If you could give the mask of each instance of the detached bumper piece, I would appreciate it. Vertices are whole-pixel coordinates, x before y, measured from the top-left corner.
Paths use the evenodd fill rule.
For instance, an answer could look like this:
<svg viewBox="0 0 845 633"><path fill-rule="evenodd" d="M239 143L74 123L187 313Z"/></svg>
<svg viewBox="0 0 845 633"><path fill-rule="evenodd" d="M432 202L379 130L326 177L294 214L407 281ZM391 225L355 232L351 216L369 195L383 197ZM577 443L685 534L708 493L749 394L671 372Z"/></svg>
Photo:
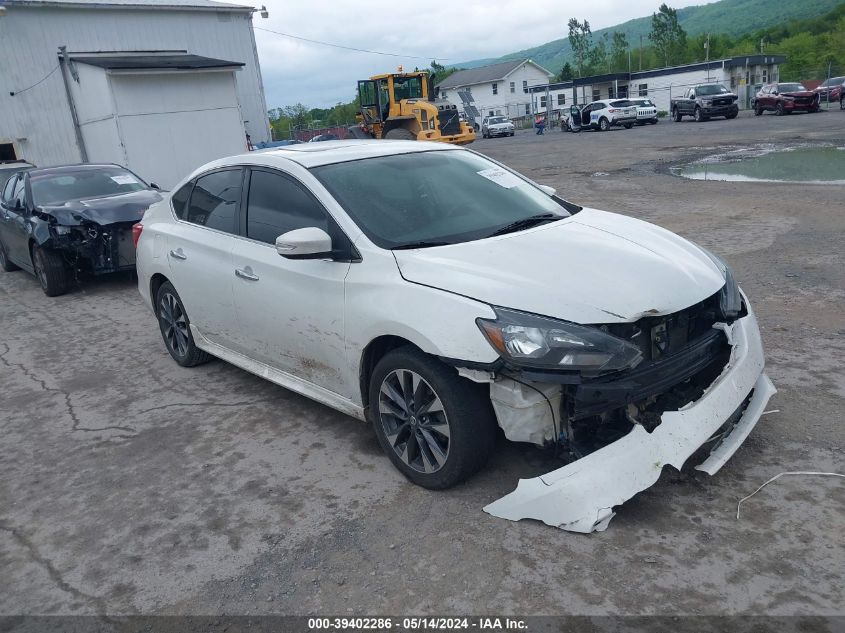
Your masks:
<svg viewBox="0 0 845 633"><path fill-rule="evenodd" d="M583 533L605 530L614 514L613 508L657 482L664 466L668 464L678 469L706 442L721 430L723 434L706 461L696 468L714 475L734 453L755 426L776 389L764 372L764 356L757 323L752 313L729 325L715 326L714 334L698 341L691 355L700 355L702 362L712 357L712 345L723 345L725 338L730 346L730 356L723 370L698 399L675 410L663 412L658 425L650 432L639 423L621 438L563 467L536 478L520 480L516 490L483 508L491 515L511 520L531 518L562 529ZM584 393L579 400L582 410L591 406L589 393ZM612 393L614 385L609 383L603 388ZM606 406L608 392L601 397ZM685 354L688 368L690 356Z"/></svg>

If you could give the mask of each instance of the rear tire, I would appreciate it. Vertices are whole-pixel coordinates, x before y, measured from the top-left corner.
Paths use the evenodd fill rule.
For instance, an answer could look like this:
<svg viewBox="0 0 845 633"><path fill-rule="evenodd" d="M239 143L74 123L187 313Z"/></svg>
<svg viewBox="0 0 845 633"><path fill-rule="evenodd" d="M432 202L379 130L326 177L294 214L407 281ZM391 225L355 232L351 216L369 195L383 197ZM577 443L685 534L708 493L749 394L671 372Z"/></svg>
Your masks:
<svg viewBox="0 0 845 633"><path fill-rule="evenodd" d="M395 128L388 131L385 135L384 139L397 140L417 140L417 137L410 131L404 128Z"/></svg>
<svg viewBox="0 0 845 633"><path fill-rule="evenodd" d="M33 245L31 254L35 273L46 296L52 297L59 296L66 293L68 289L68 271L63 258L58 252Z"/></svg>
<svg viewBox="0 0 845 633"><path fill-rule="evenodd" d="M845 110L845 96L844 96L840 98L840 110ZM818 108L815 110L818 111Z"/></svg>
<svg viewBox="0 0 845 633"><path fill-rule="evenodd" d="M394 465L413 483L429 489L445 489L464 481L483 467L494 449L496 433L495 417L486 387L460 377L454 369L415 348L409 346L392 350L377 363L370 380L369 390L371 418L380 444Z"/></svg>
<svg viewBox="0 0 845 633"><path fill-rule="evenodd" d="M625 123L624 126L625 129L630 129L633 127L633 123Z"/></svg>
<svg viewBox="0 0 845 633"><path fill-rule="evenodd" d="M0 240L0 267L3 271L8 272L13 272L19 270L18 266L9 260L4 244Z"/></svg>
<svg viewBox="0 0 845 633"><path fill-rule="evenodd" d="M184 367L191 367L207 362L212 359L211 355L196 346L190 330L190 321L180 297L170 282L164 282L157 291L155 301L155 312L158 319L163 340L168 351L173 359L180 365Z"/></svg>

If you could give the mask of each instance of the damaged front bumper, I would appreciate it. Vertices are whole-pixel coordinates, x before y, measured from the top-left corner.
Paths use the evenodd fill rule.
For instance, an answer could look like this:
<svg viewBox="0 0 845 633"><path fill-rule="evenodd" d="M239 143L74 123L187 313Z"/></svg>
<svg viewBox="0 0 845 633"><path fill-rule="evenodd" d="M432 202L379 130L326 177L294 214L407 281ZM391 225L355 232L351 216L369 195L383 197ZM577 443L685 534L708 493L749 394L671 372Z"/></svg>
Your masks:
<svg viewBox="0 0 845 633"><path fill-rule="evenodd" d="M613 508L657 482L664 465L669 464L680 470L686 460L730 421L734 424L726 429L707 460L695 468L713 475L731 457L756 424L776 389L764 372L764 355L757 322L752 312L730 325L721 324L714 326L723 329L731 348L729 360L720 374L698 399L675 410L662 413L659 424L650 432L639 424L621 438L563 467L536 478L520 480L516 490L483 508L491 515L512 520L531 518L562 529L584 533L604 530L614 515Z"/></svg>

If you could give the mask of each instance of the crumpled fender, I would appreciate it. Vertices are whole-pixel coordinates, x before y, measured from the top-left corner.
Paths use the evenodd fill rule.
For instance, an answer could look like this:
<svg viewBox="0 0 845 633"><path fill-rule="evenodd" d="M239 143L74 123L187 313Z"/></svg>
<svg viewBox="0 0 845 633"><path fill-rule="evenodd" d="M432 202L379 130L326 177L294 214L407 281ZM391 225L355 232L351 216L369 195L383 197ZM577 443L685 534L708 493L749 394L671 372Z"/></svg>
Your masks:
<svg viewBox="0 0 845 633"><path fill-rule="evenodd" d="M50 231L48 222L42 219L33 216L30 220L30 225L31 229L30 234L39 246L43 246L49 242L52 238Z"/></svg>
<svg viewBox="0 0 845 633"><path fill-rule="evenodd" d="M624 437L568 465L536 478L520 480L515 491L486 506L483 511L495 516L512 520L532 518L562 529L584 533L604 530L614 515L614 508L657 482L664 466L668 463L679 470L689 457L721 427L739 407L753 389L754 393L739 421L712 451L711 457L697 468L712 475L730 458L755 426L776 389L763 371L764 361L759 331L753 313L729 326L723 326L734 345L730 359L723 372L698 400L678 410L664 413L660 425L650 433L638 425Z"/></svg>

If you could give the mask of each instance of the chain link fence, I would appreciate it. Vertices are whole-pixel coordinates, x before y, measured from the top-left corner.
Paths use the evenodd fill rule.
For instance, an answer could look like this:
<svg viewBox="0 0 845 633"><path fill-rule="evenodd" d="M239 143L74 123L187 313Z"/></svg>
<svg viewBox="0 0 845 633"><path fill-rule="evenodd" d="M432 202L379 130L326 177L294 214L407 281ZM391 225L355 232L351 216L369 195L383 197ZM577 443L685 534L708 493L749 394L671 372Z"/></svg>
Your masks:
<svg viewBox="0 0 845 633"><path fill-rule="evenodd" d="M272 141L294 140L302 142L308 142L313 138L320 135L333 135L340 139L345 139L348 134L348 127L358 124L355 120L330 124L323 122L312 122L305 124L284 126L271 123Z"/></svg>

